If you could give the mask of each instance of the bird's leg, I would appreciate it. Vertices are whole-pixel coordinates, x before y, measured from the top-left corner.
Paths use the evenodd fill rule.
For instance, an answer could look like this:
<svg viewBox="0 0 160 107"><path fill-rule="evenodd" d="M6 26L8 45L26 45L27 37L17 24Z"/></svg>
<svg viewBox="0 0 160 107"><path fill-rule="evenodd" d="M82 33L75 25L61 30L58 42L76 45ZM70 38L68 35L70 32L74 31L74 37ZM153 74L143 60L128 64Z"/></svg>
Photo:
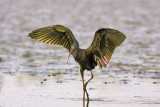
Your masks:
<svg viewBox="0 0 160 107"><path fill-rule="evenodd" d="M84 78L84 71L81 67L80 69L81 77L82 77L83 89L83 107L85 107L85 91Z"/></svg>
<svg viewBox="0 0 160 107"><path fill-rule="evenodd" d="M90 71L91 73L91 77L84 85L85 90L87 97L87 107L89 106L89 94L87 93L87 89L86 88L87 84L93 79L93 75L92 71Z"/></svg>
<svg viewBox="0 0 160 107"><path fill-rule="evenodd" d="M86 107L90 106L89 105L89 100L90 102L88 91L87 93L87 89L85 90L87 97L87 106Z"/></svg>

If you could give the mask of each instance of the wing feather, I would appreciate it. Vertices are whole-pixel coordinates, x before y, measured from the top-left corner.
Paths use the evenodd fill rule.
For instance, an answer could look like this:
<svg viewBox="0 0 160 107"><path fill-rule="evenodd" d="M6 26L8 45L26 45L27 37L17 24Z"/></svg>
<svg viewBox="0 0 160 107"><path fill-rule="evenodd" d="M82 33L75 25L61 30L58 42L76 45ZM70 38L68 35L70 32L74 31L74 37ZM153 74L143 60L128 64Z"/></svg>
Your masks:
<svg viewBox="0 0 160 107"><path fill-rule="evenodd" d="M106 67L106 66L111 58L114 51L116 47L117 47L122 44L122 43L126 38L126 36L122 33L117 30L112 29L108 29L102 28L103 29L99 29L95 34L94 40L93 41L89 48L87 48L87 50L88 52L93 54L93 60L98 63L97 64L100 68L105 67Z"/></svg>
<svg viewBox="0 0 160 107"><path fill-rule="evenodd" d="M71 46L72 44L76 44L79 45L73 34L70 29L64 26L60 25L52 25L54 26L50 26L42 28L35 30L30 33L29 32L29 37L31 37L33 39L44 42L49 44L56 45L61 45L68 49L70 52Z"/></svg>

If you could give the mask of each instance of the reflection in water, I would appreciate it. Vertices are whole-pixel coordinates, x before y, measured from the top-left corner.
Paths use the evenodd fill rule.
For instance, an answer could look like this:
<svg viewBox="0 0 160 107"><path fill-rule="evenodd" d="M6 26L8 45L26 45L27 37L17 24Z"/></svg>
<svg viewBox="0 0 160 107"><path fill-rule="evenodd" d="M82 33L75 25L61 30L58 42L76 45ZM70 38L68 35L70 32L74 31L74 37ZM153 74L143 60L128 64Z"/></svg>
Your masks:
<svg viewBox="0 0 160 107"><path fill-rule="evenodd" d="M3 82L3 86L1 87L0 98L2 103L1 104L5 106L10 106L10 103L7 103L8 101L12 103L12 104L16 106L23 105L21 106L26 106L25 100L26 101L31 103L26 105L29 106L40 106L44 105L44 103L50 107L52 106L49 104L56 104L53 106L59 106L61 107L66 105L67 104L71 106L78 104L81 107L80 105L82 105L81 100L82 92L83 91L79 90L83 88L81 86L82 82L80 77L81 76L77 74L80 72L75 71L72 76L70 73L66 74L62 72L59 75L63 75L62 78L58 78L58 75L56 76L49 76L45 75L41 76L37 75L19 74L13 75L15 76L9 75L0 76L4 79L0 82ZM101 105L105 106L107 104L115 104L119 105L119 103L126 104L130 104L132 105L133 103L140 104L160 104L159 99L159 90L160 84L159 79L145 78L133 78L134 74L121 74L119 71L119 74L115 76L114 73L116 72L112 72L112 74L105 73L100 77L98 76L102 74L99 72L95 72L94 70L95 77L88 85L88 90L90 91L91 99L89 99L89 95L87 101L87 105L89 104L89 100L91 101L90 106L97 107L95 106ZM91 77L90 76L90 72L86 72L85 74L86 80ZM126 78L126 80L125 80L121 78ZM125 81L128 80L126 84ZM57 82L60 81L62 82ZM156 93L158 94L153 94ZM65 101L66 103L63 102ZM62 104L64 103L65 105Z"/></svg>

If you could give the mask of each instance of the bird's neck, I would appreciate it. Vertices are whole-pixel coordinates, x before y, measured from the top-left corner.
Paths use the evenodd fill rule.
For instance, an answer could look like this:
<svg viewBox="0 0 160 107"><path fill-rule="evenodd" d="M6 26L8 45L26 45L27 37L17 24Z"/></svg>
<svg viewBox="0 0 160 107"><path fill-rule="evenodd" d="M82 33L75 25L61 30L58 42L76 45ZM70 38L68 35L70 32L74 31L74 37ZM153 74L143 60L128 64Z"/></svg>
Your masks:
<svg viewBox="0 0 160 107"><path fill-rule="evenodd" d="M78 54L79 48L75 49L72 53L72 55L74 58L75 60L78 56Z"/></svg>

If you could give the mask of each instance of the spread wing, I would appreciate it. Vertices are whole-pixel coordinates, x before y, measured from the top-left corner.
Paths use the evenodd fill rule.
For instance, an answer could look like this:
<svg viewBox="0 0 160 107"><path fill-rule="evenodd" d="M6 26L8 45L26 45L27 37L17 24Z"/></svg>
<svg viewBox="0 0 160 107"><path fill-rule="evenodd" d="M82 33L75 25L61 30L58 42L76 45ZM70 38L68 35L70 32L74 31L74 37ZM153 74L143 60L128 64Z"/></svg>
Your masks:
<svg viewBox="0 0 160 107"><path fill-rule="evenodd" d="M93 41L89 48L87 50L88 53L92 53L93 60L97 63L100 68L105 67L106 67L106 66L111 58L112 55L116 47L122 44L122 43L126 38L126 36L122 33L116 30L112 29L107 29L101 28L103 29L99 29L95 34L94 40Z"/></svg>
<svg viewBox="0 0 160 107"><path fill-rule="evenodd" d="M35 30L30 33L29 32L29 37L31 37L33 39L37 40L50 44L61 45L68 49L70 52L71 46L71 45L75 43L75 44L79 44L78 43L70 29L61 25L52 25L54 26L50 26L42 28Z"/></svg>

